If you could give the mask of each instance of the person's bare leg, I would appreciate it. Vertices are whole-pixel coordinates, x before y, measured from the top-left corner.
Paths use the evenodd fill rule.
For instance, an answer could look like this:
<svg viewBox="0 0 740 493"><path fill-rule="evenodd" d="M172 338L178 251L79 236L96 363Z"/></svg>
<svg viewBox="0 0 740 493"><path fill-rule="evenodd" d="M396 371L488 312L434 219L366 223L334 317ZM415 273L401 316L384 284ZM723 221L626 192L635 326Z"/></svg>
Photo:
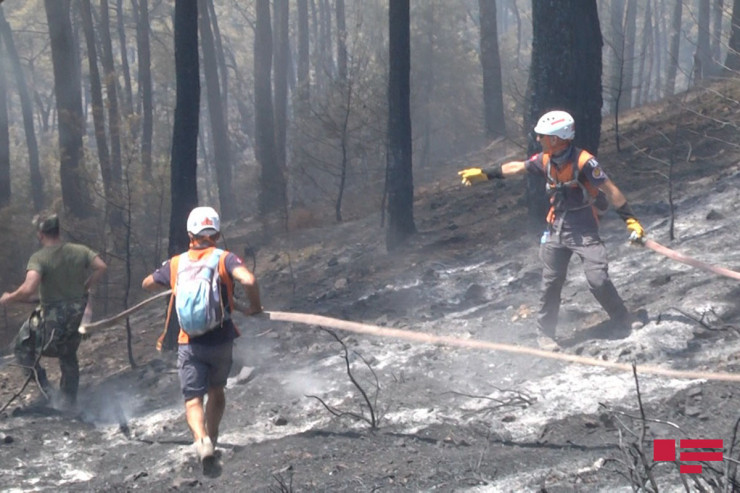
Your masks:
<svg viewBox="0 0 740 493"><path fill-rule="evenodd" d="M206 404L206 414L205 412L206 430L215 448L218 437L220 423L224 413L225 407L225 398L224 387L217 387L208 390L208 398Z"/></svg>
<svg viewBox="0 0 740 493"><path fill-rule="evenodd" d="M213 456L213 446L206 430L206 420L203 405L203 396L189 399L185 401L186 420L192 432L198 455L201 460L208 458Z"/></svg>
<svg viewBox="0 0 740 493"><path fill-rule="evenodd" d="M205 416L203 408L203 397L197 397L186 400L185 403L186 419L192 433L195 441L208 435L206 429Z"/></svg>

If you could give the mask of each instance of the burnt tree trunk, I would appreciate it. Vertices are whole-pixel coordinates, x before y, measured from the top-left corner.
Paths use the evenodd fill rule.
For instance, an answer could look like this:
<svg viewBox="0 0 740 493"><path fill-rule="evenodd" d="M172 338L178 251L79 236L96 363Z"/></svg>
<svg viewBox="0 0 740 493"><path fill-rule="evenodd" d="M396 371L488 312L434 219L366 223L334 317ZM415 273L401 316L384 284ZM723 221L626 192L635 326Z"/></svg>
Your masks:
<svg viewBox="0 0 740 493"><path fill-rule="evenodd" d="M127 41L125 29L123 0L116 0L117 31L121 58L121 68L124 81L123 113L126 118L131 116L133 109L133 92L127 50Z"/></svg>
<svg viewBox="0 0 740 493"><path fill-rule="evenodd" d="M176 1L175 6L174 37L175 41L176 95L173 131L171 161L171 211L169 231L169 248L168 252L170 257L187 249L189 244L186 227L188 213L197 205L197 148L200 96L199 62L198 53L198 10L196 2Z"/></svg>
<svg viewBox="0 0 740 493"><path fill-rule="evenodd" d="M576 123L575 144L597 155L600 137L602 97L601 75L602 71L602 38L595 0L537 0L533 5L533 43L531 69L527 92L528 109L524 119L525 128L531 131L536 122L543 113L555 109L567 110L574 118ZM545 218L548 205L544 181L528 173L527 188L528 207L530 226L538 234L545 225ZM530 143L530 154L537 151L537 145L532 137ZM560 43L553 43L552 39L559 39Z"/></svg>
<svg viewBox="0 0 740 493"><path fill-rule="evenodd" d="M152 172L153 113L152 84L151 70L149 32L149 13L148 0L132 0L134 10L137 14L136 31L137 31L138 75L139 92L142 105L141 147L141 157L143 174L145 178L151 178Z"/></svg>
<svg viewBox="0 0 740 493"><path fill-rule="evenodd" d="M38 144L34 125L33 104L28 89L29 85L26 80L15 45L10 25L5 18L2 7L0 7L0 29L5 47L5 51L11 63L19 96L22 114L29 161L30 189L34 211L38 212L45 207L43 178L40 171Z"/></svg>
<svg viewBox="0 0 740 493"><path fill-rule="evenodd" d="M219 74L221 78L221 84L220 89L223 109L226 113L226 120L228 123L228 94L229 90L228 79L228 71L221 33L214 5L213 0L208 0L206 3L213 33L214 45L216 53L216 58L218 62Z"/></svg>
<svg viewBox="0 0 740 493"><path fill-rule="evenodd" d="M667 60L667 72L665 84L665 91L664 96L668 97L675 93L675 84L678 67L680 41L682 29L682 11L683 1L675 1L671 19L671 29L669 53Z"/></svg>
<svg viewBox="0 0 740 493"><path fill-rule="evenodd" d="M710 0L698 0L698 5L697 42L696 49L694 55L694 78L693 83L697 83L711 75L713 70L710 43Z"/></svg>
<svg viewBox="0 0 740 493"><path fill-rule="evenodd" d="M287 200L285 179L281 170L277 165L273 108L271 84L272 52L272 33L270 17L270 0L256 0L256 28L254 44L254 80L255 118L255 154L260 167L259 213L265 215L276 210L284 210Z"/></svg>
<svg viewBox="0 0 740 493"><path fill-rule="evenodd" d="M3 62L0 68L0 208L7 206L10 202L11 196L10 166L10 143L7 100L7 93L6 68ZM0 42L0 51L4 43ZM4 61L7 58L2 57Z"/></svg>
<svg viewBox="0 0 740 493"><path fill-rule="evenodd" d="M345 5L344 0L336 0L335 8L337 33L337 57L338 79L343 82L347 80L347 53L346 40L347 36L345 14Z"/></svg>
<svg viewBox="0 0 740 493"><path fill-rule="evenodd" d="M109 7L107 0L100 0L101 14L99 34L103 46L102 63L104 70L104 81L106 88L108 115L108 129L110 141L110 149L111 189L107 199L110 212L110 223L115 232L114 239L118 250L122 238L123 216L122 181L123 175L121 141L121 119L119 107L118 85L113 52L110 28Z"/></svg>
<svg viewBox="0 0 740 493"><path fill-rule="evenodd" d="M416 232L413 213L412 135L410 111L410 23L409 0L392 0L389 5L389 62L388 99L388 147L386 181L388 193L388 223L386 239L386 247L390 252L403 244L408 237Z"/></svg>
<svg viewBox="0 0 740 493"><path fill-rule="evenodd" d="M90 85L90 93L94 131L103 186L106 198L111 199L114 194L111 174L109 147L108 147L101 79L98 67L98 59L92 13L92 8L90 0L80 0L80 10L87 51ZM110 209L107 204L106 211Z"/></svg>
<svg viewBox="0 0 740 493"><path fill-rule="evenodd" d="M310 93L310 81L309 76L310 72L309 57L309 34L308 11L308 0L297 0L298 22L298 37L297 47L298 45L297 76L298 81L297 88L297 96L300 103L304 105L309 101Z"/></svg>
<svg viewBox="0 0 740 493"><path fill-rule="evenodd" d="M289 48L289 2L275 2L274 7L274 38L273 52L274 62L273 69L274 99L274 118L275 134L276 164L281 173L286 176L287 162L287 126L288 104L288 76Z"/></svg>
<svg viewBox="0 0 740 493"><path fill-rule="evenodd" d="M725 64L728 71L736 72L734 76L737 76L737 72L740 71L740 0L734 0L733 4L730 39L728 51Z"/></svg>
<svg viewBox="0 0 740 493"><path fill-rule="evenodd" d="M479 0L480 20L480 60L482 68L483 82L483 94L484 118L486 137L490 140L500 137L505 136L505 127L503 101L503 93L501 77L501 66L498 42L496 11L496 0Z"/></svg>
<svg viewBox="0 0 740 493"><path fill-rule="evenodd" d="M217 57L206 0L198 0L200 22L201 44L203 52L204 75L210 120L212 132L211 132L214 154L216 176L221 216L227 220L236 218L236 208L232 188L232 175L231 146L220 87Z"/></svg>
<svg viewBox="0 0 740 493"><path fill-rule="evenodd" d="M91 212L90 204L92 203L88 177L84 173L83 137L85 126L82 109L81 86L78 51L74 40L70 15L70 0L45 0L44 4L49 28L58 122L61 188L64 206L74 217L83 218L89 216Z"/></svg>

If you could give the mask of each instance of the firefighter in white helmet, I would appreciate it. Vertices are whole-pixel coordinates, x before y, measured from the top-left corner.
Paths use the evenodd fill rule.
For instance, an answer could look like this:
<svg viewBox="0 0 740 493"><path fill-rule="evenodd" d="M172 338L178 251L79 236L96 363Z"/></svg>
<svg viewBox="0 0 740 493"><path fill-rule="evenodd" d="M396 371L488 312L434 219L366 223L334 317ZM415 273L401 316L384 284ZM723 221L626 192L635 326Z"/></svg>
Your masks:
<svg viewBox="0 0 740 493"><path fill-rule="evenodd" d="M599 218L610 203L626 224L632 241L641 241L645 233L622 192L608 177L595 158L589 152L574 146L575 124L573 117L565 111L550 111L540 118L534 129L543 151L524 161L511 161L490 169L470 168L459 171L463 185L467 186L492 179L501 179L529 173L545 178L550 207L547 216L547 228L541 239L540 256L543 263L543 292L537 322L539 344L543 349L557 350L558 346L554 339L561 299L561 293L570 259L574 253L581 258L590 291L609 315L615 333L626 335L631 330L643 326L628 310L609 278L606 249L598 233Z"/></svg>

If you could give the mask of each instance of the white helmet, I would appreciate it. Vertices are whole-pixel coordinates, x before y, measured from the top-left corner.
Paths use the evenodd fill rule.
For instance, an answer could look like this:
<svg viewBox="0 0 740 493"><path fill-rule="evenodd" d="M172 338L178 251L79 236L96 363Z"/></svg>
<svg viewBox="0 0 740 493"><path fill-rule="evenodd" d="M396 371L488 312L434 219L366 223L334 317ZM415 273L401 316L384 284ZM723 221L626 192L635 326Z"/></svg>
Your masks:
<svg viewBox="0 0 740 493"><path fill-rule="evenodd" d="M220 232L220 219L218 214L212 207L195 207L190 213L187 222L187 231L195 236L211 236L219 232Z"/></svg>
<svg viewBox="0 0 740 493"><path fill-rule="evenodd" d="M575 137L574 124L574 119L570 114L564 111L551 111L544 114L539 120L534 129L534 133L541 135L553 135L565 140L571 140Z"/></svg>

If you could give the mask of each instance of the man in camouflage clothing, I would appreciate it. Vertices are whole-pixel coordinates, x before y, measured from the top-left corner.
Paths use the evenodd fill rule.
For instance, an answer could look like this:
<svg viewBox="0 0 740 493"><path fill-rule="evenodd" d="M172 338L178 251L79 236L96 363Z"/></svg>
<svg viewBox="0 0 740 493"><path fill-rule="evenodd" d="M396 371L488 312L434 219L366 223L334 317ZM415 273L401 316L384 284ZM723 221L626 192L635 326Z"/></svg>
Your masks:
<svg viewBox="0 0 740 493"><path fill-rule="evenodd" d="M83 245L63 242L60 237L59 219L55 214L35 218L38 238L42 248L33 254L28 262L25 282L13 292L4 292L0 298L0 304L5 305L11 302L40 302L29 318L22 326L14 342L15 356L27 375L35 372L37 380L46 396L51 398L52 390L45 371L39 364L40 356L55 357L59 359L61 373L60 386L62 406L74 406L79 384L79 368L77 352L81 339L78 328L84 315L92 315L86 302L89 292L105 273L107 266L97 253Z"/></svg>

